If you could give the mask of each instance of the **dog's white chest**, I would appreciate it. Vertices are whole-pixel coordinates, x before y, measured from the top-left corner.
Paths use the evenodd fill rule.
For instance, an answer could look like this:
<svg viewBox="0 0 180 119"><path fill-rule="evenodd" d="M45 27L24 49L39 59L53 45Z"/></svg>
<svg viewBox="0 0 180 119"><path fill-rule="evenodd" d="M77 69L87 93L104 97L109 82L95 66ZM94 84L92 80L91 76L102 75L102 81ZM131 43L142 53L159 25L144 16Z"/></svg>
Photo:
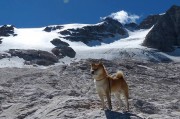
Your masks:
<svg viewBox="0 0 180 119"><path fill-rule="evenodd" d="M106 80L104 80L98 81L94 80L96 88L97 91L103 93L105 93L105 91L108 87Z"/></svg>

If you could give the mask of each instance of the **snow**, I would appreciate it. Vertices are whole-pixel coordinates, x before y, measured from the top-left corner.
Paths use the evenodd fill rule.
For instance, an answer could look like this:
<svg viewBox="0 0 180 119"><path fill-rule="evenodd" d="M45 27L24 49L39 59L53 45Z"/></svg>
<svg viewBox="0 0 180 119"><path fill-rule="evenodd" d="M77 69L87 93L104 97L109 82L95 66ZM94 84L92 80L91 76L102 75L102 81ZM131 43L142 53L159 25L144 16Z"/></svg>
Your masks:
<svg viewBox="0 0 180 119"><path fill-rule="evenodd" d="M169 52L165 53L161 52L161 54L171 59L175 62L180 62L180 48L176 47L178 48L174 48L176 49L172 52Z"/></svg>
<svg viewBox="0 0 180 119"><path fill-rule="evenodd" d="M55 38L57 38L62 35L57 33L60 31L72 28L76 29L77 28L83 28L81 27L88 25L86 24L66 24L62 29L50 32L46 32L42 30L45 28L27 28L15 29L15 34L19 34L17 36L3 37L3 42L0 46L0 51L6 51L9 49L36 49L40 50L51 51L52 48L54 48L54 44L53 46L50 41L54 39ZM112 43L108 44L105 43L99 46L91 47L90 47L85 44L81 42L74 42L61 38L61 40L70 44L70 48L71 46L75 51L92 50L97 49L95 50L117 48L124 47L133 48L138 46L139 47L142 42L144 37L149 31L150 30L140 30L134 32L128 31L130 35L128 38L122 38L119 40ZM110 40L112 41L114 39L105 39L105 41Z"/></svg>
<svg viewBox="0 0 180 119"><path fill-rule="evenodd" d="M3 38L3 42L0 46L0 51L7 51L9 49L35 49L49 51L54 47L50 42L52 39L58 37L58 34L54 32L50 33L44 32L42 28L25 28L23 29L15 29L15 33L19 35L15 36L5 37Z"/></svg>
<svg viewBox="0 0 180 119"><path fill-rule="evenodd" d="M167 14L165 13L160 13L162 14L158 14L161 15Z"/></svg>

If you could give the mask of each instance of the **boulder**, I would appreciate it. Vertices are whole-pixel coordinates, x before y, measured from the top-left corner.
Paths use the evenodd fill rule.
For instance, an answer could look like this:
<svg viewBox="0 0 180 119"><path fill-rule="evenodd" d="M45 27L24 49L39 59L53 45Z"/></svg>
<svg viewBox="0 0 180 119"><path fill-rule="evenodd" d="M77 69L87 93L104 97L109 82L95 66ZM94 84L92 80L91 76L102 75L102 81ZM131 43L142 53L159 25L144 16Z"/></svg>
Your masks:
<svg viewBox="0 0 180 119"><path fill-rule="evenodd" d="M63 46L61 47L56 47L52 49L52 53L58 57L59 58L65 58L63 57L67 56L71 58L74 58L76 54L76 53L71 47L67 47Z"/></svg>
<svg viewBox="0 0 180 119"><path fill-rule="evenodd" d="M58 62L58 58L54 55L53 54L46 51L36 50L31 50L15 49L11 49L7 52L11 54L11 56L19 56L17 57L22 58L26 61L29 61L29 64L35 64L47 66L49 65L53 65L53 64Z"/></svg>
<svg viewBox="0 0 180 119"><path fill-rule="evenodd" d="M64 42L57 38L56 38L51 41L50 42L57 47L60 47L64 46L68 47L70 45L68 43Z"/></svg>
<svg viewBox="0 0 180 119"><path fill-rule="evenodd" d="M56 46L56 47L51 50L53 54L57 56L59 58L64 58L66 56L72 58L74 58L76 54L76 53L70 46L69 48L69 44L65 42L60 40L61 39L55 38L57 39L53 39L51 42L52 44Z"/></svg>
<svg viewBox="0 0 180 119"><path fill-rule="evenodd" d="M141 100L137 100L134 105L134 106L142 112L145 113L150 114L154 114L158 113L159 110L155 107L156 106L148 102Z"/></svg>
<svg viewBox="0 0 180 119"><path fill-rule="evenodd" d="M0 53L0 59L6 58L10 58L10 55L6 53Z"/></svg>

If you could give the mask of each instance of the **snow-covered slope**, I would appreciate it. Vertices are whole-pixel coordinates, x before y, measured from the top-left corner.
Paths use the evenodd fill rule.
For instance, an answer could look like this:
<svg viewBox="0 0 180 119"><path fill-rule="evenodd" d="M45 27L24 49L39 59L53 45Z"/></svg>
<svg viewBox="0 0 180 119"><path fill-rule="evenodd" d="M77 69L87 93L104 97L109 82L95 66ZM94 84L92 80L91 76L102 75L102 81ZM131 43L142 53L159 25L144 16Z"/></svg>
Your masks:
<svg viewBox="0 0 180 119"><path fill-rule="evenodd" d="M3 53L7 52L10 49L30 49L41 50L51 52L51 51L54 47L54 46L51 42L53 39L61 37L61 41L68 43L72 49L76 52L76 54L75 58L72 58L66 57L59 60L59 63L69 63L73 61L77 61L81 59L85 59L90 58L100 59L102 58L110 60L115 59L125 59L129 58L132 59L145 61L150 60L157 61L166 60L168 60L166 59L179 61L179 52L175 55L158 52L156 50L148 48L141 46L142 43L150 29L144 30L129 31L127 30L129 36L125 38L121 38L118 40L111 40L114 38L107 38L102 40L107 40L112 41L112 42L108 44L101 42L101 45L91 47L84 43L80 41L71 41L64 38L62 34L59 34L59 32L69 29L77 29L88 25L90 24L69 24L65 25L62 25L62 29L58 29L50 32L45 32L43 29L46 27L40 28L18 28L20 29L15 28L14 31L17 36L1 37L2 39L2 44L0 44L0 52ZM10 64L14 64L12 66L19 67L24 67L23 63L24 61L25 60L15 57L17 58L5 58L0 60L0 67L8 67L12 65L8 65ZM90 41L94 44L98 41Z"/></svg>
<svg viewBox="0 0 180 119"><path fill-rule="evenodd" d="M58 34L54 33L55 32L50 33L42 32L43 28L24 28L20 29L16 29L14 30L16 34L19 34L16 36L4 37L3 39L3 43L1 45L0 50L2 51L6 51L10 49L39 49L49 51L54 47L50 42L53 38L58 37Z"/></svg>

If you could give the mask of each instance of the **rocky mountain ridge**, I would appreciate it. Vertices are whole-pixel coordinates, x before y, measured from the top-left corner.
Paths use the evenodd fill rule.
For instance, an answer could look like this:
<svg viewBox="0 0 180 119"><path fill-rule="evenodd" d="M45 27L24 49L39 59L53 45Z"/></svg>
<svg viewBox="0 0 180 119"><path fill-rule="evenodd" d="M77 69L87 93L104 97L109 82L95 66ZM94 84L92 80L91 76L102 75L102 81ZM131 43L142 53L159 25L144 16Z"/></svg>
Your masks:
<svg viewBox="0 0 180 119"><path fill-rule="evenodd" d="M158 21L154 26L150 32L147 35L143 43L143 45L148 47L155 48L162 51L166 52L170 52L174 50L175 48L175 46L180 46L180 6L175 6L174 4L163 16L162 14Z"/></svg>
<svg viewBox="0 0 180 119"><path fill-rule="evenodd" d="M108 18L103 19L101 23L96 24L92 25L88 25L81 28L72 28L63 30L58 33L62 35L60 38L66 39L72 41L76 41L76 42L80 41L86 44L91 46L90 42L95 41L103 42L104 39L110 39L116 37L118 35L119 37L115 39L118 40L118 38L125 37L129 36L127 32L121 23L116 20L115 20L111 18L107 17ZM48 32L50 32L45 29L47 29L50 27L46 27L44 30ZM55 28L51 28L52 30L50 31L56 30L58 30ZM109 42L109 43L114 41L106 41Z"/></svg>

